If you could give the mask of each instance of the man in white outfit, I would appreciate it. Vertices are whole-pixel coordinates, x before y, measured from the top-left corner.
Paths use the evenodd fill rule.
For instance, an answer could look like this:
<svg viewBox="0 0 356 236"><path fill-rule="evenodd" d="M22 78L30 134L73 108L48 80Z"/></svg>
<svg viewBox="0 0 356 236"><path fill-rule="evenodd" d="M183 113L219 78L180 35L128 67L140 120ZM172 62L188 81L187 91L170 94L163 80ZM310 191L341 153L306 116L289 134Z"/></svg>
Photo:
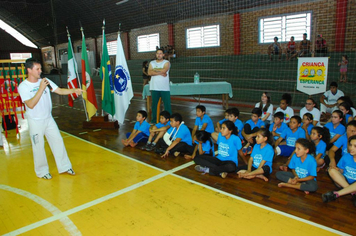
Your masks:
<svg viewBox="0 0 356 236"><path fill-rule="evenodd" d="M50 90L60 95L66 95L74 93L81 95L82 91L81 89L66 89L60 88L53 82L46 78L41 79L40 76L42 72L40 62L39 62L31 58L26 60L25 66L27 71L28 76L26 80L19 84L18 90L22 100L26 106L26 116L28 123L33 152L35 170L37 177L45 179L51 179L52 177L49 171L44 145L44 135L45 135L55 159L57 167L59 173L68 173L74 176L75 172L73 170L65 148L64 143L57 125L53 118L51 113L52 107L52 103L50 94Z"/></svg>

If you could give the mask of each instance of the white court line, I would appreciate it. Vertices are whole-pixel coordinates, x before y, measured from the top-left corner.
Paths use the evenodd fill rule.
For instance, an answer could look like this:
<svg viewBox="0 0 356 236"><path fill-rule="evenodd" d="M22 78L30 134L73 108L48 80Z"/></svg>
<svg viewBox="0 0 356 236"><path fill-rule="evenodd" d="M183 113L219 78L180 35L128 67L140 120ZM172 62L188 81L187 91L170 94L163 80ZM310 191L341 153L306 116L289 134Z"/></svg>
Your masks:
<svg viewBox="0 0 356 236"><path fill-rule="evenodd" d="M275 209L255 202L248 200L232 194L223 191L212 187L208 185L203 184L191 179L172 173L172 176L174 176L192 183L203 187L214 191L219 193L241 201L255 206L287 217L314 226L339 235L350 235L345 233L331 228L311 221L306 220L290 214Z"/></svg>
<svg viewBox="0 0 356 236"><path fill-rule="evenodd" d="M132 158L96 144L62 131L62 132L77 139L81 140L92 145L99 147L105 150L115 154L136 162L142 164L146 166L164 172L143 181L130 186L84 204L61 213L16 230L9 233L16 233L20 234L57 220L93 206L128 192L136 189L168 175L171 175L185 180L198 185L233 198L253 205L276 213L308 224L328 231L334 233L341 235L349 235L344 233L328 227L306 220L266 206L250 201L228 193L214 188L175 174L173 173L175 172L188 167L194 164L194 161L189 162L170 170L166 171L154 166L148 164L139 160Z"/></svg>
<svg viewBox="0 0 356 236"><path fill-rule="evenodd" d="M55 206L49 202L42 198L29 192L16 188L1 184L0 185L0 189L2 189L20 195L29 199L35 202L50 212L54 215L58 215L62 212ZM74 223L67 217L62 217L64 218L59 219L64 226L67 231L72 235L78 236L82 235L81 233ZM16 235L15 231L12 231L12 232L3 235Z"/></svg>

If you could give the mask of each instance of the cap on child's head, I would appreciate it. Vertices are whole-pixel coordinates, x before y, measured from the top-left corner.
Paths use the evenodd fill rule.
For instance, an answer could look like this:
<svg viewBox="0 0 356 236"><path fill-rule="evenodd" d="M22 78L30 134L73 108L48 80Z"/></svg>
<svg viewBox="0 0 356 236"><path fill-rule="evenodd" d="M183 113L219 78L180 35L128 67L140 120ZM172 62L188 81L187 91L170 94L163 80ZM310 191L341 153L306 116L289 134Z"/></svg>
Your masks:
<svg viewBox="0 0 356 236"><path fill-rule="evenodd" d="M274 115L275 119L276 117L282 120L284 119L284 113L282 112L276 112Z"/></svg>
<svg viewBox="0 0 356 236"><path fill-rule="evenodd" d="M262 115L262 110L259 108L253 108L252 112L250 113L255 114L259 117L263 116Z"/></svg>

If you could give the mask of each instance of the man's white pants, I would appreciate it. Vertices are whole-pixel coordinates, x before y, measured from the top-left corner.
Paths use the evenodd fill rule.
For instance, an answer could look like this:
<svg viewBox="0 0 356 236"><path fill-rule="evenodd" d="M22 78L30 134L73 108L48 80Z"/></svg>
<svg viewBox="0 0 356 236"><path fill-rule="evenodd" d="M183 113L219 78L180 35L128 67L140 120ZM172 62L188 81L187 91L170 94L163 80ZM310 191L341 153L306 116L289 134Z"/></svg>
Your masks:
<svg viewBox="0 0 356 236"><path fill-rule="evenodd" d="M329 108L324 105L325 104L320 103L320 112L323 113L330 113L330 114L335 110L337 109L337 106L336 106ZM329 103L325 101L326 105L327 104Z"/></svg>
<svg viewBox="0 0 356 236"><path fill-rule="evenodd" d="M48 173L49 173L49 169L46 156L44 145L44 135L45 135L55 159L58 171L60 173L66 172L68 169L73 168L67 154L62 137L61 136L57 125L52 117L47 119L35 120L27 118L29 126L30 136L32 144L33 153L35 170L37 176L41 177Z"/></svg>

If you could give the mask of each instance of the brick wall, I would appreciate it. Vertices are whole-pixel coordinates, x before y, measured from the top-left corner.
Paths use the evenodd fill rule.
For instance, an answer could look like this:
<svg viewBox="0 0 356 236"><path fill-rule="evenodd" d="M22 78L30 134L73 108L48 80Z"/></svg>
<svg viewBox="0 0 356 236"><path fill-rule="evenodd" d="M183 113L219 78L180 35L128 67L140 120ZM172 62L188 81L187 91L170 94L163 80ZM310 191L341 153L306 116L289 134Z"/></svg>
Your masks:
<svg viewBox="0 0 356 236"><path fill-rule="evenodd" d="M322 34L328 45L329 50L333 52L335 41L333 37L335 34L336 0L324 0L326 1L312 2L308 3L282 6L278 5L272 6L262 10L258 10L249 12L241 13L241 53L245 54L266 53L267 48L267 44L258 44L258 19L261 17L271 16L280 14L291 13L295 13L312 10L312 35ZM316 30L313 25L314 19L317 19L317 25Z"/></svg>
<svg viewBox="0 0 356 236"><path fill-rule="evenodd" d="M141 35L145 35L150 34L159 33L160 41L160 46L165 46L169 44L168 37L168 25L166 24L158 24L160 25L156 25L148 27L137 29L132 30L129 34L130 46L130 58L133 59L149 59L154 58L155 54L155 52L151 52L139 53L137 47L137 37Z"/></svg>
<svg viewBox="0 0 356 236"><path fill-rule="evenodd" d="M356 51L356 23L355 25L356 19L356 0L348 0L347 13L346 31L345 46L345 51Z"/></svg>

